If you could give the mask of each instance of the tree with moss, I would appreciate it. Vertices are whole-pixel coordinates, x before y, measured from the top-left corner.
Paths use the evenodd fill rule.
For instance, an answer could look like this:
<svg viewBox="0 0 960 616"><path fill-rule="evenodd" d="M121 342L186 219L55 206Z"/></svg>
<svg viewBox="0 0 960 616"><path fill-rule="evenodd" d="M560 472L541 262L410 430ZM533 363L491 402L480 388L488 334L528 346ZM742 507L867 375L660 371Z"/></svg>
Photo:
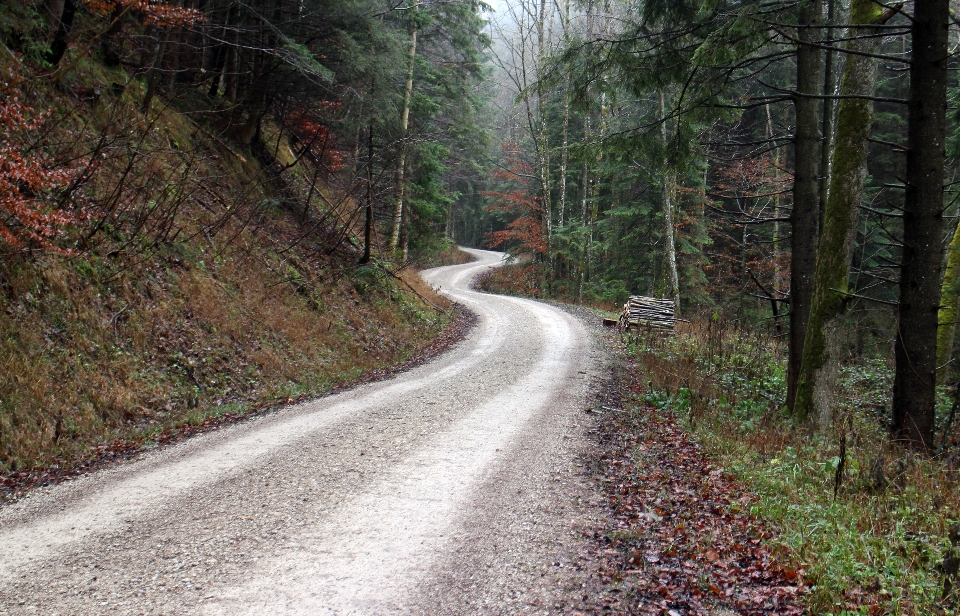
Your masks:
<svg viewBox="0 0 960 616"><path fill-rule="evenodd" d="M960 311L960 224L955 229L949 246L941 292L940 304L938 310L937 347L937 383L942 384L946 381L953 350L957 318Z"/></svg>
<svg viewBox="0 0 960 616"><path fill-rule="evenodd" d="M832 419L833 396L840 356L840 348L846 322L844 317L849 298L848 283L858 224L860 202L867 176L868 143L873 116L873 104L870 99L875 93L877 62L872 53L876 44L875 32L870 26L879 25L893 15L873 0L852 0L850 11L851 34L847 46L846 66L843 77L832 156L832 175L817 255L817 266L793 413L801 419L814 418L822 429L828 427Z"/></svg>

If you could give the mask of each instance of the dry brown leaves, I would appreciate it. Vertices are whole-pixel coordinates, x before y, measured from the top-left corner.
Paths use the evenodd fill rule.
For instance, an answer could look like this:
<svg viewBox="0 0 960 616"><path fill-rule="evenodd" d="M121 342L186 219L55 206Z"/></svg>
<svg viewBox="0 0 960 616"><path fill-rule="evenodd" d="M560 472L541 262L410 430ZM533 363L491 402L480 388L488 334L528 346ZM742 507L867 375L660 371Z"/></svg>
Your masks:
<svg viewBox="0 0 960 616"><path fill-rule="evenodd" d="M608 588L596 594L596 609L615 613L680 615L737 613L746 615L803 614L799 596L803 591L802 572L779 564L766 542L773 532L749 513L752 496L722 468L715 466L670 413L646 406L631 411L611 407L622 406L612 400L596 410L603 413L598 428L601 447L593 468L612 512L609 527L596 533L594 549L602 555L600 577ZM624 376L623 394L641 394L637 378Z"/></svg>

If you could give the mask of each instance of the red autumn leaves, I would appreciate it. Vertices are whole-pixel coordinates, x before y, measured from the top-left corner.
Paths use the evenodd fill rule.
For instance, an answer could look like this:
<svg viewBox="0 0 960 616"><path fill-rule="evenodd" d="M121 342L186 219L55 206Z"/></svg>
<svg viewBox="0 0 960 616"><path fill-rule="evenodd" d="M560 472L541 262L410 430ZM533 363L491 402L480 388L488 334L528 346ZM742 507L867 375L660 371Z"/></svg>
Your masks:
<svg viewBox="0 0 960 616"><path fill-rule="evenodd" d="M0 85L0 241L14 247L30 244L52 249L51 241L59 235L64 228L79 221L79 215L55 206L55 196L70 183L76 173L72 170L60 167L52 162L37 142L35 135L41 126L41 118L23 100L23 95L12 72L8 70L1 72L3 81Z"/></svg>
<svg viewBox="0 0 960 616"><path fill-rule="evenodd" d="M203 20L203 13L196 9L178 6L159 0L82 0L87 7L93 12L110 15L131 11L140 15L144 23L148 25L157 25L162 27L183 26L195 24Z"/></svg>
<svg viewBox="0 0 960 616"><path fill-rule="evenodd" d="M542 254L548 251L543 229L543 208L540 198L528 187L533 169L531 165L521 159L518 146L512 142L504 145L503 149L509 168L493 170L493 177L508 187L505 191L484 191L479 193L492 198L493 203L485 209L489 211L506 213L510 220L504 229L490 233L489 240L491 248L507 246L518 252Z"/></svg>

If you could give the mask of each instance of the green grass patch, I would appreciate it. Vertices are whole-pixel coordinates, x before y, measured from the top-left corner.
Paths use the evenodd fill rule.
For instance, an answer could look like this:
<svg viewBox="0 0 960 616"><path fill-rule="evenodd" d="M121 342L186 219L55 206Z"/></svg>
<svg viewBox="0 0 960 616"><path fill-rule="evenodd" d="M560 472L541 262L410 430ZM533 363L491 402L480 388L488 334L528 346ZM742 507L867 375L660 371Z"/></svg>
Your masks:
<svg viewBox="0 0 960 616"><path fill-rule="evenodd" d="M893 369L882 359L863 359L842 367L832 431L823 435L793 424L783 410L785 395L785 362L781 348L761 334L743 333L715 320L685 325L672 337L627 337L627 355L636 361L644 382L642 401L675 412L711 455L753 493L750 512L777 530L771 544L785 562L802 571L807 588L804 599L811 614L957 614L957 595L944 596L943 564L951 549L950 534L960 515L956 454L930 460L900 449L888 441L885 427L890 403ZM942 426L950 402L944 394L939 411Z"/></svg>

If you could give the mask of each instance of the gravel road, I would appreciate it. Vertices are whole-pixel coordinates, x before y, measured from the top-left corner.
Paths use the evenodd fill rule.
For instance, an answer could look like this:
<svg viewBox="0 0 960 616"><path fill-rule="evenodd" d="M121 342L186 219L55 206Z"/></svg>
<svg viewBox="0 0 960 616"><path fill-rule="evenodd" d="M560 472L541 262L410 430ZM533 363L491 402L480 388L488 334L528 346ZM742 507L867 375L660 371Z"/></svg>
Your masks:
<svg viewBox="0 0 960 616"><path fill-rule="evenodd" d="M603 377L604 354L584 325L570 314L535 301L476 293L468 289L472 277L500 262L500 253L473 250L478 262L425 271L426 280L479 315L478 324L464 341L432 362L388 380L316 400L161 449L67 483L38 490L0 510L0 614L476 614L556 613L582 592L577 557L579 535L601 512L588 477L577 465L588 441L590 393Z"/></svg>

